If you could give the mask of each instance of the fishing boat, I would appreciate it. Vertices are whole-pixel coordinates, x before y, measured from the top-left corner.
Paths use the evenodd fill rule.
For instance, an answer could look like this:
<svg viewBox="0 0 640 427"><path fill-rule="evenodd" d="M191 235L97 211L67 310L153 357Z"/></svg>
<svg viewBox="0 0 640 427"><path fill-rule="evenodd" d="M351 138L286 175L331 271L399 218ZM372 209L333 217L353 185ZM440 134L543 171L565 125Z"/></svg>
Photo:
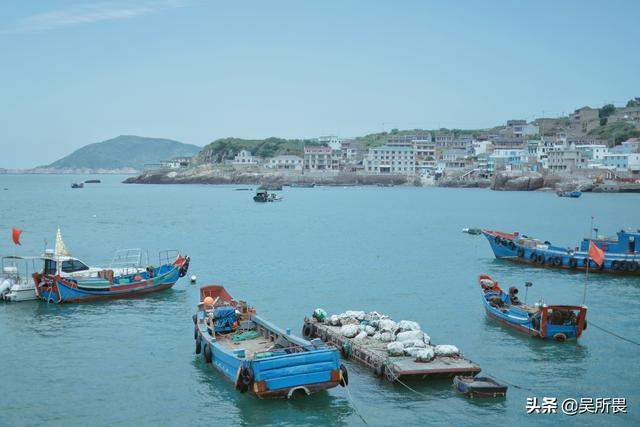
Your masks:
<svg viewBox="0 0 640 427"><path fill-rule="evenodd" d="M583 192L575 190L577 191L559 191L555 193L560 197L578 198L583 194L581 193Z"/></svg>
<svg viewBox="0 0 640 427"><path fill-rule="evenodd" d="M32 279L30 271L36 271L32 263L40 257L7 256L2 258L2 276L0 276L0 299L7 301L17 302L37 299L35 288L35 284Z"/></svg>
<svg viewBox="0 0 640 427"><path fill-rule="evenodd" d="M292 183L288 185L292 188L313 188L315 187L315 183Z"/></svg>
<svg viewBox="0 0 640 427"><path fill-rule="evenodd" d="M84 187L84 183L80 182L81 183L72 183L71 186L72 189L80 189Z"/></svg>
<svg viewBox="0 0 640 427"><path fill-rule="evenodd" d="M81 302L105 299L131 297L170 288L181 278L187 274L190 260L188 256L183 256L176 250L167 250L159 252L157 268L149 264L148 259L143 263L144 257L141 249L126 249L117 251L109 267L91 267L79 259L71 256L65 247L58 229L55 250L46 250L41 258L44 263L42 271L33 275L37 297L50 303Z"/></svg>
<svg viewBox="0 0 640 427"><path fill-rule="evenodd" d="M282 197L274 193L268 193L268 191L264 190L258 190L256 194L253 198L254 201L259 203L274 202L281 201Z"/></svg>
<svg viewBox="0 0 640 427"><path fill-rule="evenodd" d="M488 377L456 376L453 380L454 388L460 393L470 398L497 397L502 397L506 396L507 386L499 383L495 380Z"/></svg>
<svg viewBox="0 0 640 427"><path fill-rule="evenodd" d="M462 229L462 232L465 233L472 235L478 235L482 233L482 230L478 228L466 228L466 227Z"/></svg>
<svg viewBox="0 0 640 427"><path fill-rule="evenodd" d="M234 300L222 286L213 285L200 288L200 302L193 318L195 329L194 333L196 354L202 354L206 362L211 364L242 393L248 392L260 398L271 398L278 397L291 398L298 395L307 395L338 386L348 386L348 375L345 367L340 364L340 355L337 349L326 345L320 340L308 341L279 328L256 314L256 310L245 302Z"/></svg>
<svg viewBox="0 0 640 427"><path fill-rule="evenodd" d="M491 230L482 230L483 235L487 238L496 258L542 267L559 268L574 270L585 270L588 265L589 271L606 273L640 275L640 252L636 242L640 242L640 232L619 231L614 239L601 236L594 238L584 238L580 244L574 248L554 245L548 241L544 241L515 232L509 233ZM596 264L593 259L589 260L588 252L591 243L604 252L604 259L602 263Z"/></svg>
<svg viewBox="0 0 640 427"><path fill-rule="evenodd" d="M99 179L88 179L90 180L85 180L84 183L101 183L101 180Z"/></svg>
<svg viewBox="0 0 640 427"><path fill-rule="evenodd" d="M517 287L511 287L507 294L502 290L497 282L488 275L480 275L478 280L482 293L482 299L487 316L516 331L538 338L563 342L567 340L578 339L587 327L586 319L587 307L574 305L550 305L540 302L532 306L520 301L518 297L518 291Z"/></svg>

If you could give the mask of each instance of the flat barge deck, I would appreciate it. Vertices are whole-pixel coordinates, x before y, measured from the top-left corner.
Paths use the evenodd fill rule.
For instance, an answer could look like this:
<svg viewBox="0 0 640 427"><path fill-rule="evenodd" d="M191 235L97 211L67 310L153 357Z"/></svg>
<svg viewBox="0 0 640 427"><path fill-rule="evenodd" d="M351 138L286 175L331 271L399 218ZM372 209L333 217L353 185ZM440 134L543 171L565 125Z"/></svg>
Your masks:
<svg viewBox="0 0 640 427"><path fill-rule="evenodd" d="M371 370L378 376L383 377L392 383L398 380L426 380L444 378L451 378L458 375L467 376L474 376L481 371L480 366L473 362L461 356L448 357L442 356L437 356L429 362L419 362L408 356L389 356L387 352L387 343L372 339L356 340L344 337L340 332L340 327L321 323L314 319L305 318L305 326L309 324L311 337L319 338L326 343L333 345L340 349L343 357L358 362Z"/></svg>

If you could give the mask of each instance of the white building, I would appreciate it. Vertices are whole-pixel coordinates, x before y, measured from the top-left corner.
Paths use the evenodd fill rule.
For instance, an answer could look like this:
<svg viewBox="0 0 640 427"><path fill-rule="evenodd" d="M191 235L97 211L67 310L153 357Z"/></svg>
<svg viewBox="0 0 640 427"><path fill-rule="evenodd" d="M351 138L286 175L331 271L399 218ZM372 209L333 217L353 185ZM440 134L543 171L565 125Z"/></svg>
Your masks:
<svg viewBox="0 0 640 427"><path fill-rule="evenodd" d="M622 171L628 171L635 172L640 171L640 153L610 153L605 155L603 163L605 167Z"/></svg>
<svg viewBox="0 0 640 427"><path fill-rule="evenodd" d="M232 165L256 165L260 163L260 158L251 154L248 150L241 150L234 158Z"/></svg>
<svg viewBox="0 0 640 427"><path fill-rule="evenodd" d="M369 173L378 174L388 174L411 175L416 174L416 154L413 145L385 145L378 147L370 148L368 153L363 162L365 171Z"/></svg>
<svg viewBox="0 0 640 427"><path fill-rule="evenodd" d="M303 163L303 159L301 157L293 155L281 155L268 159L265 164L265 167L272 169L285 170L302 170Z"/></svg>
<svg viewBox="0 0 640 427"><path fill-rule="evenodd" d="M473 141L472 146L473 154L477 156L483 154L487 153L493 142L486 140L482 141Z"/></svg>
<svg viewBox="0 0 640 427"><path fill-rule="evenodd" d="M522 164L527 162L529 157L528 156L527 150L521 149L496 149L487 159L487 170L489 173L493 173L498 170L516 170L520 169Z"/></svg>
<svg viewBox="0 0 640 427"><path fill-rule="evenodd" d="M606 145L602 144L590 144L588 145L576 145L575 147L577 150L582 152L584 157L588 160L590 168L591 167L603 164L605 155L608 154L608 149Z"/></svg>
<svg viewBox="0 0 640 427"><path fill-rule="evenodd" d="M330 147L324 146L304 146L304 155L303 166L305 170L330 170L332 167L332 155L333 151Z"/></svg>
<svg viewBox="0 0 640 427"><path fill-rule="evenodd" d="M321 136L316 139L318 143L329 146L332 150L339 150L341 149L342 139L337 136L333 136L329 135L331 136Z"/></svg>
<svg viewBox="0 0 640 427"><path fill-rule="evenodd" d="M160 167L164 169L175 169L188 168L191 163L191 157L178 157L168 160L160 161Z"/></svg>

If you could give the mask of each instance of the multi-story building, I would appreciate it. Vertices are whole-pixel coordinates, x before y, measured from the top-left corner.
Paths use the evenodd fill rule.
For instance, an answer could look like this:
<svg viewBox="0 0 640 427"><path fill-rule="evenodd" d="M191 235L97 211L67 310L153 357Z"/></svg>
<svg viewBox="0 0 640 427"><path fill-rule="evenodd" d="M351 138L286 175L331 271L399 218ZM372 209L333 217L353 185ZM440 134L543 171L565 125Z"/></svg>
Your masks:
<svg viewBox="0 0 640 427"><path fill-rule="evenodd" d="M595 167L599 165L603 164L605 154L608 154L608 149L606 145L602 144L583 144L579 145L574 145L577 150L582 152L583 156L587 159L588 167Z"/></svg>
<svg viewBox="0 0 640 427"><path fill-rule="evenodd" d="M327 146L334 150L339 150L341 147L342 139L337 136L333 135L329 135L325 136L321 136L316 139L319 144L322 144Z"/></svg>
<svg viewBox="0 0 640 427"><path fill-rule="evenodd" d="M521 169L521 166L528 161L528 155L527 150L523 149L507 148L500 148L494 150L492 154L487 157L487 171L491 174L499 170L516 170Z"/></svg>
<svg viewBox="0 0 640 427"><path fill-rule="evenodd" d="M368 153L363 162L365 171L369 173L378 174L388 174L411 175L416 174L416 156L414 146L406 144L404 145L385 145L378 147L370 148Z"/></svg>
<svg viewBox="0 0 640 427"><path fill-rule="evenodd" d="M353 140L349 141L344 141L341 145L341 150L344 164L357 164L361 162L363 158L364 154L362 144L356 141Z"/></svg>
<svg viewBox="0 0 640 427"><path fill-rule="evenodd" d="M548 151L547 168L552 171L559 172L571 172L577 169L582 169L588 167L588 158L584 155L583 151L577 149L573 146L565 146L559 149Z"/></svg>
<svg viewBox="0 0 640 427"><path fill-rule="evenodd" d="M332 154L333 150L327 146L304 146L304 153L303 166L305 170L329 170L332 166Z"/></svg>
<svg viewBox="0 0 640 427"><path fill-rule="evenodd" d="M456 170L460 169L464 169L468 164L469 155L467 150L463 149L459 149L453 148L454 149L449 149L443 152L442 160L439 164L445 169Z"/></svg>
<svg viewBox="0 0 640 427"><path fill-rule="evenodd" d="M582 133L586 133L593 129L598 128L600 120L599 117L599 110L586 106L576 110L569 116L570 122L570 126L581 131Z"/></svg>
<svg viewBox="0 0 640 427"><path fill-rule="evenodd" d="M301 170L303 165L303 160L301 157L293 155L281 155L268 159L265 164L265 167L272 169L285 170Z"/></svg>
<svg viewBox="0 0 640 427"><path fill-rule="evenodd" d="M640 171L640 153L608 153L604 157L603 165L607 168L614 169L620 171L627 171L631 172L636 173Z"/></svg>

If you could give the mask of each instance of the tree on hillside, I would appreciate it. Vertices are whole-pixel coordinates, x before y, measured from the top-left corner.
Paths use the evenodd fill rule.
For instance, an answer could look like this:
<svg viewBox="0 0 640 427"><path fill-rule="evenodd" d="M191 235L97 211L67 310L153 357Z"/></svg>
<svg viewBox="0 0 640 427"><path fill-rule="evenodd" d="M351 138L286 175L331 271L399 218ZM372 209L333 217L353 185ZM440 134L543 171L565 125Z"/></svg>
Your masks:
<svg viewBox="0 0 640 427"><path fill-rule="evenodd" d="M640 107L640 97L635 97L627 102L626 107Z"/></svg>
<svg viewBox="0 0 640 427"><path fill-rule="evenodd" d="M599 115L600 119L608 117L615 111L615 106L612 104L607 104L600 108L599 111Z"/></svg>

